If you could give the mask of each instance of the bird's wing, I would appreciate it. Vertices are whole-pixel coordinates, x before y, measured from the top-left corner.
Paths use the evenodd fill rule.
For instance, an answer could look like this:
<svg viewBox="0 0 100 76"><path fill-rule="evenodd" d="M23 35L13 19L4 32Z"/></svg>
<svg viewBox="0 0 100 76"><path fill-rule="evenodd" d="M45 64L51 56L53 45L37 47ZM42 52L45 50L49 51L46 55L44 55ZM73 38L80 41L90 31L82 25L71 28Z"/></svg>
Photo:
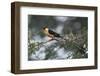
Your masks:
<svg viewBox="0 0 100 76"><path fill-rule="evenodd" d="M55 36L56 37L61 37L60 34L57 33L51 30L49 30L49 33Z"/></svg>

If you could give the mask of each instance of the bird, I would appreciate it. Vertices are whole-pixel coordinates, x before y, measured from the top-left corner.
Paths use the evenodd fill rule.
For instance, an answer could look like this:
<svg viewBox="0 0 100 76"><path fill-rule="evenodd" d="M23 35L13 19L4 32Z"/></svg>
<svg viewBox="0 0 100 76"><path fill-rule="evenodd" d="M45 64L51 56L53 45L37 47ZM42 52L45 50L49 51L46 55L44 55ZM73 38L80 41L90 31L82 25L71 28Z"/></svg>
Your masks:
<svg viewBox="0 0 100 76"><path fill-rule="evenodd" d="M46 35L51 38L56 38L54 37L58 38L62 38L62 36L54 31L45 26L44 28L43 26L43 31L45 34Z"/></svg>

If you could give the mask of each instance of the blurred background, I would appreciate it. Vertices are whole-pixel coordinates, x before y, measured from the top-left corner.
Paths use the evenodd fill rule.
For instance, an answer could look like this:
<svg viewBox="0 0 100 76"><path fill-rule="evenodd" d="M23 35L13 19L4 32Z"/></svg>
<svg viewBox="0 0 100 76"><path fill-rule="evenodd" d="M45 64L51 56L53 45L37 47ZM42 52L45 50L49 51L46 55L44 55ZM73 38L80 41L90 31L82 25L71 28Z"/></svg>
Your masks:
<svg viewBox="0 0 100 76"><path fill-rule="evenodd" d="M88 58L88 42L87 44L88 40L87 41L88 33L88 18L86 17L79 17L63 16L52 16L36 15L28 15L28 60L52 60L57 59L55 60L62 59L73 59ZM45 42L49 40L49 37L48 37L44 34L42 30L44 26L46 26L52 30L58 33L66 39L65 41L61 40L57 41L55 40L45 43Z"/></svg>

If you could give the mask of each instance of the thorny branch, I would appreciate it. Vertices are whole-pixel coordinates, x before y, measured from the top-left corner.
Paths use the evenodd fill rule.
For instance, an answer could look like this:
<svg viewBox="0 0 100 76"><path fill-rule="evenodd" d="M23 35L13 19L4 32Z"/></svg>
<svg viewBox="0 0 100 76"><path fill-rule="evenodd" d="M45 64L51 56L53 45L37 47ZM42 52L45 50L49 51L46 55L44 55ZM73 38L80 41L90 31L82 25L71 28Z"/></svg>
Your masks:
<svg viewBox="0 0 100 76"><path fill-rule="evenodd" d="M77 44L76 40L77 40L83 37L83 35L78 37L73 36L73 35L72 33L72 37L62 38L64 39L60 38L61 39L57 38L53 38L47 41L43 42L41 42L36 45L35 46L34 48L38 49L42 47L42 46L46 46L43 44L45 44L54 40L59 41L57 42L62 42L64 44L68 42L68 41L73 43L78 49L83 50L85 49L81 47ZM32 44L28 45L31 46L31 45Z"/></svg>

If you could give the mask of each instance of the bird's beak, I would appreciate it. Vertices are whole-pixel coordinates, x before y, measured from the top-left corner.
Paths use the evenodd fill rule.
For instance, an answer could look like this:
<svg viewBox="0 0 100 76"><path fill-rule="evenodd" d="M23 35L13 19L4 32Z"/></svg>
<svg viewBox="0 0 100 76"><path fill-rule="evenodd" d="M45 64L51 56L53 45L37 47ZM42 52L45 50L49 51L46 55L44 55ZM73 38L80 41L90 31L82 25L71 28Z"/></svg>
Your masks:
<svg viewBox="0 0 100 76"><path fill-rule="evenodd" d="M43 29L40 31L43 32L45 30Z"/></svg>

